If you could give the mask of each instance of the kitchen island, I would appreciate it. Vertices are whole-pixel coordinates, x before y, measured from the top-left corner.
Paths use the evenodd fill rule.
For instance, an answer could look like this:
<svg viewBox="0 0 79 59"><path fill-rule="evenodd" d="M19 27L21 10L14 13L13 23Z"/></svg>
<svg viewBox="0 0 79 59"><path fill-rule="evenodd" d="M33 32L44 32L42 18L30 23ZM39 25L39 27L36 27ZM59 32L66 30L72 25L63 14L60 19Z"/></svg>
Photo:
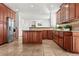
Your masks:
<svg viewBox="0 0 79 59"><path fill-rule="evenodd" d="M23 43L26 44L30 43L33 44L41 44L42 42L42 31L40 30L24 30L23 33Z"/></svg>

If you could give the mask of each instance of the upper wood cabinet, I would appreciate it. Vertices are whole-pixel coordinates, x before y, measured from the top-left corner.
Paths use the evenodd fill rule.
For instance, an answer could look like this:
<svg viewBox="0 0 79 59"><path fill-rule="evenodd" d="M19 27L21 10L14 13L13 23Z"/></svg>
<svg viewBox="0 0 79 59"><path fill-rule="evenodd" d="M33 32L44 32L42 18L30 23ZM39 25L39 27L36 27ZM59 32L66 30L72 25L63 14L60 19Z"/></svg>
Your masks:
<svg viewBox="0 0 79 59"><path fill-rule="evenodd" d="M7 21L7 17L9 17L15 19L16 13L5 5L1 3L0 4L0 21L6 23Z"/></svg>
<svg viewBox="0 0 79 59"><path fill-rule="evenodd" d="M63 3L60 7L60 8L57 12L57 24L58 24L61 23L59 24L70 22L78 20L79 16L79 3ZM59 10L60 10L60 11L59 12ZM60 14L59 15L59 13L60 13Z"/></svg>
<svg viewBox="0 0 79 59"><path fill-rule="evenodd" d="M3 5L3 22L6 23L7 22L7 18L8 12L6 11L8 11L7 7Z"/></svg>
<svg viewBox="0 0 79 59"><path fill-rule="evenodd" d="M69 3L65 3L64 6L64 22L69 22Z"/></svg>
<svg viewBox="0 0 79 59"><path fill-rule="evenodd" d="M56 14L57 17L56 18L57 24L60 24L61 20L60 22L60 15L61 9L59 9Z"/></svg>
<svg viewBox="0 0 79 59"><path fill-rule="evenodd" d="M63 23L68 22L69 18L69 4L67 3L63 4L61 6L62 11L61 9L61 15L62 17L61 20L62 18L61 23Z"/></svg>
<svg viewBox="0 0 79 59"><path fill-rule="evenodd" d="M57 12L57 24L59 24L64 23L69 21L69 5L70 4L66 3L61 5L59 10Z"/></svg>
<svg viewBox="0 0 79 59"><path fill-rule="evenodd" d="M73 21L75 19L76 15L75 3L70 3L69 6L69 10L70 16L69 14L70 21Z"/></svg>
<svg viewBox="0 0 79 59"><path fill-rule="evenodd" d="M78 19L79 17L79 3L76 3L76 19Z"/></svg>
<svg viewBox="0 0 79 59"><path fill-rule="evenodd" d="M0 4L0 22L3 22L3 6L4 5Z"/></svg>
<svg viewBox="0 0 79 59"><path fill-rule="evenodd" d="M59 7L61 8L60 15L60 23L63 23L64 19L64 4L63 4Z"/></svg>

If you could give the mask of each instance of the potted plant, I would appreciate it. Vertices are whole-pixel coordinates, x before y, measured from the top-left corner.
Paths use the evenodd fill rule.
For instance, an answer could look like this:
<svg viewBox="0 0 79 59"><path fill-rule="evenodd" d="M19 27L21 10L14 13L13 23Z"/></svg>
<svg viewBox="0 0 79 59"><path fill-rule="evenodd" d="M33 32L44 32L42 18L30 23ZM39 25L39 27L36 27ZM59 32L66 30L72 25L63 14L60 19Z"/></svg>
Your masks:
<svg viewBox="0 0 79 59"><path fill-rule="evenodd" d="M65 25L64 27L64 31L65 30L69 31L72 30L72 26L70 25Z"/></svg>
<svg viewBox="0 0 79 59"><path fill-rule="evenodd" d="M60 30L62 29L62 26L58 26L57 29Z"/></svg>

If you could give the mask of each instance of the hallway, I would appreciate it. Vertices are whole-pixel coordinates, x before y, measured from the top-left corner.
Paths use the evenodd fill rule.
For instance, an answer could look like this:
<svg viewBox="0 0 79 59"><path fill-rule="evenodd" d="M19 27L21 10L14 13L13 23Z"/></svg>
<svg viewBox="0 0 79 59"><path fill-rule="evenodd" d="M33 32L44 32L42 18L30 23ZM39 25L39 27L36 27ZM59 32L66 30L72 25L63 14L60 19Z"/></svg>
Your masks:
<svg viewBox="0 0 79 59"><path fill-rule="evenodd" d="M36 45L30 44L26 44L28 45L24 44L24 46L21 42L21 40L19 41L15 41L11 43L2 45L0 47L0 55L3 56L78 56L79 54L74 54L67 52L60 48L57 44L50 40L43 40L43 44L36 44L38 45L34 44Z"/></svg>

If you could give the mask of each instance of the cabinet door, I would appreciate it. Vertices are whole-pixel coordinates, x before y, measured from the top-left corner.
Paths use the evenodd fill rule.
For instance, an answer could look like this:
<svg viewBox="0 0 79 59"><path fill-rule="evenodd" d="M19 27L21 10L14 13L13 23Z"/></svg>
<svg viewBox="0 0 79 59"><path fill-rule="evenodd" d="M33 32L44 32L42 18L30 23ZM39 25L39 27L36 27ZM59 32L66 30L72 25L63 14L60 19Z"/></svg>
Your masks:
<svg viewBox="0 0 79 59"><path fill-rule="evenodd" d="M26 32L28 33L27 36L28 37L27 41L28 43L32 43L33 41L33 33L29 31L30 32Z"/></svg>
<svg viewBox="0 0 79 59"><path fill-rule="evenodd" d="M3 23L0 23L0 44L4 43L3 42Z"/></svg>
<svg viewBox="0 0 79 59"><path fill-rule="evenodd" d="M76 18L79 18L79 3L76 3Z"/></svg>
<svg viewBox="0 0 79 59"><path fill-rule="evenodd" d="M61 17L60 20L61 18L61 23L64 23L69 21L69 4L67 3L65 3L61 5L61 11L60 15L61 13Z"/></svg>
<svg viewBox="0 0 79 59"><path fill-rule="evenodd" d="M67 4L64 4L64 22L69 22L69 3L65 3Z"/></svg>
<svg viewBox="0 0 79 59"><path fill-rule="evenodd" d="M23 43L27 43L28 37L27 38L28 34L28 33L23 32L23 37L22 35L23 39Z"/></svg>
<svg viewBox="0 0 79 59"><path fill-rule="evenodd" d="M52 39L50 40L54 39L51 37L53 37L52 33L53 35L52 30L48 30L48 36L47 34L48 39Z"/></svg>
<svg viewBox="0 0 79 59"><path fill-rule="evenodd" d="M32 36L32 42L35 43L43 43L41 42L42 40L42 33L37 31L36 32L32 32L33 36L32 34L33 38Z"/></svg>
<svg viewBox="0 0 79 59"><path fill-rule="evenodd" d="M64 36L64 49L66 49L68 51L72 51L73 48L72 47L73 45L72 44L73 40L72 42L72 36Z"/></svg>
<svg viewBox="0 0 79 59"><path fill-rule="evenodd" d="M43 30L42 34L43 32L43 39L47 39L47 30Z"/></svg>
<svg viewBox="0 0 79 59"><path fill-rule="evenodd" d="M75 9L75 3L70 3L69 9L71 10L69 10L70 14L70 21L74 21L72 20L75 19L76 14Z"/></svg>
<svg viewBox="0 0 79 59"><path fill-rule="evenodd" d="M73 39L73 52L79 52L79 37L78 36L74 36Z"/></svg>
<svg viewBox="0 0 79 59"><path fill-rule="evenodd" d="M60 19L61 17L60 22L63 23L64 17L63 19L64 15L64 10L62 9L64 9L62 5L61 10L60 15L61 13L60 17Z"/></svg>
<svg viewBox="0 0 79 59"><path fill-rule="evenodd" d="M63 47L63 38L59 37L59 42L58 42L61 47Z"/></svg>
<svg viewBox="0 0 79 59"><path fill-rule="evenodd" d="M1 12L2 14L1 9L1 4L0 7L0 23L1 21Z"/></svg>
<svg viewBox="0 0 79 59"><path fill-rule="evenodd" d="M8 8L6 7L4 7L4 22L6 23L7 22L8 12Z"/></svg>
<svg viewBox="0 0 79 59"><path fill-rule="evenodd" d="M3 22L3 15L4 17L3 13L4 15L3 10L3 6L4 5L0 4L0 21Z"/></svg>
<svg viewBox="0 0 79 59"><path fill-rule="evenodd" d="M26 32L23 32L23 43L32 43L33 42L32 39L33 39L32 34L33 36L32 32L28 32L30 31Z"/></svg>
<svg viewBox="0 0 79 59"><path fill-rule="evenodd" d="M61 9L59 9L56 14L57 18L56 16L56 20L57 22L55 23L60 24L60 13Z"/></svg>
<svg viewBox="0 0 79 59"><path fill-rule="evenodd" d="M5 22L3 25L3 31L4 43L7 42L7 26Z"/></svg>

